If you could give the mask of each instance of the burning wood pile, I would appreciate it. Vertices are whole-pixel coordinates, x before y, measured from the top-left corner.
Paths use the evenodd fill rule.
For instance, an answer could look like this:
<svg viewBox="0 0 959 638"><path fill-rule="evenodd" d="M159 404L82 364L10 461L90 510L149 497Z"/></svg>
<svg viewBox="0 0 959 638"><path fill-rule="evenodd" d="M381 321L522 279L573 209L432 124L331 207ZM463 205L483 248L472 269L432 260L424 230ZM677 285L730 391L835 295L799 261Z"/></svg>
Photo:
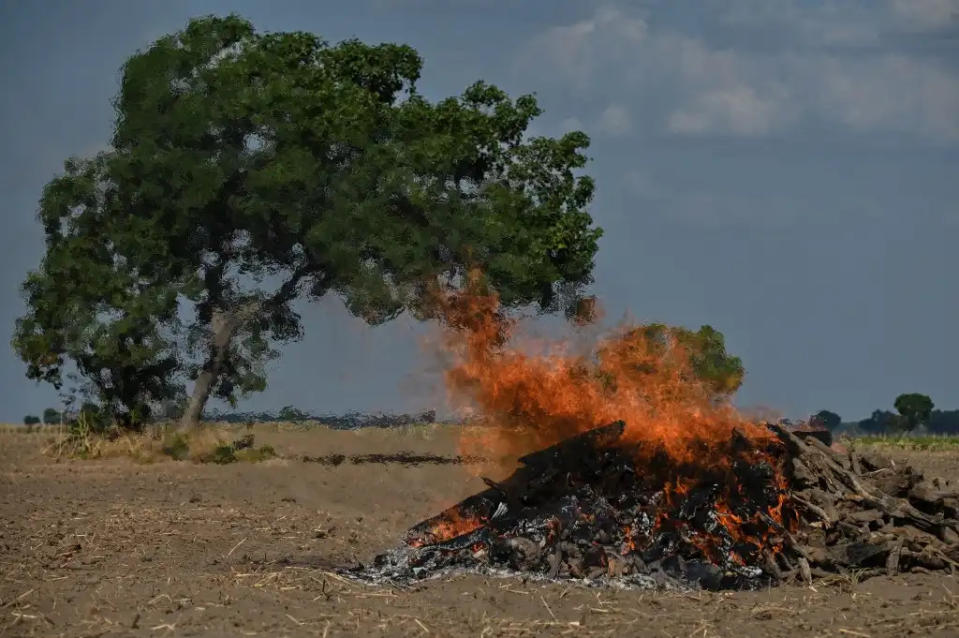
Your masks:
<svg viewBox="0 0 959 638"><path fill-rule="evenodd" d="M521 459L523 466L501 484L485 478L490 488L411 528L403 546L379 556L360 575L414 580L461 568L491 573L521 573L554 579L575 579L649 587L749 588L855 571L862 577L904 571L945 570L959 565L959 497L945 481L929 480L911 469L867 455L837 452L816 437L790 431L778 425L768 426L768 437L744 437L734 432L722 450L704 442L703 457L728 459L723 464L682 461L624 436L623 421L572 437Z"/></svg>
<svg viewBox="0 0 959 638"><path fill-rule="evenodd" d="M747 588L855 571L860 577L901 571L952 569L959 564L959 496L946 484L871 456L835 451L825 430L763 424L740 413L728 399L742 379L741 369L726 355L720 334L705 326L697 334L657 324L624 326L585 350L563 342L528 349L511 345L514 323L502 312L496 296L466 293L449 297L443 310L449 330L447 347L454 363L445 376L451 395L476 408L488 426L460 433L460 452L500 458L524 452L519 469L501 483L486 479L488 489L411 528L403 545L376 558L360 575L414 580L457 568L646 586Z"/></svg>

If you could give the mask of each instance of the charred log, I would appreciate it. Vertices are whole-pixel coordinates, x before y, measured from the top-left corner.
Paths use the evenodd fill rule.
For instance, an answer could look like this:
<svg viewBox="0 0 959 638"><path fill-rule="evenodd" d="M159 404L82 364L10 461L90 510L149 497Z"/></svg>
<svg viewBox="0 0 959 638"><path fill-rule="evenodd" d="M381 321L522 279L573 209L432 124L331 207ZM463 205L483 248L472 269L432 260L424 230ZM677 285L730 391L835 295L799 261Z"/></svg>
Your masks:
<svg viewBox="0 0 959 638"><path fill-rule="evenodd" d="M502 483L485 479L489 488L410 528L403 546L378 557L364 575L413 580L461 567L489 572L518 572L556 579L580 579L659 587L748 588L856 571L860 576L921 570L952 570L959 565L959 494L946 481L925 479L920 473L875 456L836 451L820 438L769 425L772 436L756 442L736 433L720 453L723 463L710 465L676 461L662 450L641 449L624 436L625 424L617 421L521 458L522 466Z"/></svg>

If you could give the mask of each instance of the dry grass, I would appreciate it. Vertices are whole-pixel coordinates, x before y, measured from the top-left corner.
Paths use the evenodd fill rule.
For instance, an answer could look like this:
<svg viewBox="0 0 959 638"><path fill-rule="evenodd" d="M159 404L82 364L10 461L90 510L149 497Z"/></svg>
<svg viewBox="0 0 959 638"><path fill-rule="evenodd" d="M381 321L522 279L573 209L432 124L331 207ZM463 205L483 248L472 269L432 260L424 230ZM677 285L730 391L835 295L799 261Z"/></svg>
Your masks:
<svg viewBox="0 0 959 638"><path fill-rule="evenodd" d="M96 459L128 458L137 463L152 463L166 460L223 463L242 461L255 462L273 458L276 454L270 445L240 449L236 445L237 438L231 430L209 426L187 432L168 425L161 425L140 433L116 431L104 434L93 433L82 427L71 430L55 430L43 450L44 454L53 458Z"/></svg>
<svg viewBox="0 0 959 638"><path fill-rule="evenodd" d="M893 435L873 435L856 437L849 440L858 446L869 446L887 450L946 451L959 450L959 436L953 435L912 435L906 434L901 436Z"/></svg>

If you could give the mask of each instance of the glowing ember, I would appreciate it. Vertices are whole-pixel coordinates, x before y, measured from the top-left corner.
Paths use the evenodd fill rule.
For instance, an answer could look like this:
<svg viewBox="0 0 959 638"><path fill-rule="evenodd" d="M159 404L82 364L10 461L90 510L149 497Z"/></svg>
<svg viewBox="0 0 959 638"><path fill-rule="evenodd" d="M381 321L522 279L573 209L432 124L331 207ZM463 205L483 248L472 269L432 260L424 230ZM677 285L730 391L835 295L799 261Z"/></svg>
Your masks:
<svg viewBox="0 0 959 638"><path fill-rule="evenodd" d="M409 540L409 544L414 547L430 544L442 543L469 533L481 527L487 522L483 518L466 515L457 508L451 508L437 517L427 534Z"/></svg>

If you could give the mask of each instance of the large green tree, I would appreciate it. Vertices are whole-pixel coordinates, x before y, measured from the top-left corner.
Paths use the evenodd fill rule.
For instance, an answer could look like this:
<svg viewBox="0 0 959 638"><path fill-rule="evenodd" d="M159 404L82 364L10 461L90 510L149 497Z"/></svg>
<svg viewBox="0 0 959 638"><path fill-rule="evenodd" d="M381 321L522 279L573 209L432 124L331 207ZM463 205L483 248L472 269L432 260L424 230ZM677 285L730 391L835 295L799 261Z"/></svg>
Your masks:
<svg viewBox="0 0 959 638"><path fill-rule="evenodd" d="M49 183L41 200L40 216L46 232L46 255L23 286L29 312L18 321L13 345L28 365L28 376L60 384L66 368L74 367L115 414L135 422L160 402L174 400L193 382L182 423L196 425L210 395L230 399L265 386L264 364L275 352L275 344L300 337L302 324L290 304L299 297L338 294L353 313L374 324L388 320L407 309L422 318L432 316L436 289L461 285L468 270L479 269L507 306L537 304L544 312L572 308L589 279L599 235L586 209L593 193L593 181L576 173L585 165L588 138L578 131L556 138L526 136L527 125L541 112L532 96L514 98L480 81L458 96L432 103L415 91L422 60L408 46L347 41L333 46L306 32L258 34L246 20L232 16L195 19L182 31L162 38L124 64L111 149L91 158L67 161L65 173Z"/></svg>

